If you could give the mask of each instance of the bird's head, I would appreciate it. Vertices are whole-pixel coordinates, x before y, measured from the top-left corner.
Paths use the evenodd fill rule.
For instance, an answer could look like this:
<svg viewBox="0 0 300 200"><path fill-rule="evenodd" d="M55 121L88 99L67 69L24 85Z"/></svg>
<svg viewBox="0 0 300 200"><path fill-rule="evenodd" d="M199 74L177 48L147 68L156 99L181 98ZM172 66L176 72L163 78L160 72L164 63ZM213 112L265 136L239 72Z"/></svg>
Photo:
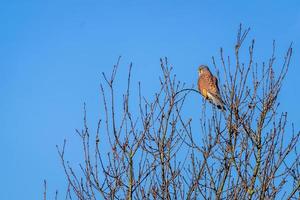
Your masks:
<svg viewBox="0 0 300 200"><path fill-rule="evenodd" d="M210 72L209 68L205 65L200 65L198 69L198 72L199 76L204 72L208 72L206 71Z"/></svg>

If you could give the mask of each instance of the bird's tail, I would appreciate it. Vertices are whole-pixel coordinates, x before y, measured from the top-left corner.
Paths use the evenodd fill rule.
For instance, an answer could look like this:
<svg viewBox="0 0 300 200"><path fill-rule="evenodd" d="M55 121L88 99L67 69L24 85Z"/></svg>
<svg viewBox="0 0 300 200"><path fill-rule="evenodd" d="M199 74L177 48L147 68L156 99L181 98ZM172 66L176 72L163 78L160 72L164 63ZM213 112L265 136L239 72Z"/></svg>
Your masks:
<svg viewBox="0 0 300 200"><path fill-rule="evenodd" d="M208 92L208 94L207 92L209 98L213 104L217 106L217 108L222 110L225 111L226 111L225 104L220 96L221 95L214 95Z"/></svg>

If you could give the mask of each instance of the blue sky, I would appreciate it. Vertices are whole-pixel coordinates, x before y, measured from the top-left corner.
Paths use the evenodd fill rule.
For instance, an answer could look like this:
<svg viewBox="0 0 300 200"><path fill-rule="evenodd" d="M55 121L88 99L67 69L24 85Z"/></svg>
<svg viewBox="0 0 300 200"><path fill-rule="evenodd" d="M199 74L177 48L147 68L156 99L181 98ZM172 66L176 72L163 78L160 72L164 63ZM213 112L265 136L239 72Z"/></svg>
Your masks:
<svg viewBox="0 0 300 200"><path fill-rule="evenodd" d="M101 73L110 71L118 56L122 55L119 77L119 86L125 81L127 65L133 61L133 85L141 81L146 95L150 95L158 87L158 74L160 73L159 58L167 56L174 67L174 71L180 80L190 85L197 81L197 66L201 63L211 64L211 56L217 56L221 46L225 49L225 53L231 55L238 26L240 22L252 29L247 39L256 38L256 57L258 61L266 60L271 54L272 40L277 40L277 57L279 62L283 57L283 53L292 40L294 44L294 52L289 73L280 98L282 102L281 109L289 112L289 122L294 122L298 131L300 123L298 115L300 108L297 100L300 96L297 77L300 72L299 66L300 32L300 2L296 0L288 1L216 1L190 1L168 0L164 1L152 0L103 1L95 0L8 1L2 0L0 4L0 89L1 93L0 106L1 136L0 145L1 155L0 176L2 180L0 183L1 199L42 199L43 180L47 178L51 194L58 188L62 194L66 186L63 171L60 165L55 145L62 144L64 138L67 138L71 146L67 156L75 162L80 159L79 140L75 137L74 128L82 128L83 102L87 103L89 123L94 131L99 114L99 88ZM200 103L191 101L189 109L195 110L194 104Z"/></svg>

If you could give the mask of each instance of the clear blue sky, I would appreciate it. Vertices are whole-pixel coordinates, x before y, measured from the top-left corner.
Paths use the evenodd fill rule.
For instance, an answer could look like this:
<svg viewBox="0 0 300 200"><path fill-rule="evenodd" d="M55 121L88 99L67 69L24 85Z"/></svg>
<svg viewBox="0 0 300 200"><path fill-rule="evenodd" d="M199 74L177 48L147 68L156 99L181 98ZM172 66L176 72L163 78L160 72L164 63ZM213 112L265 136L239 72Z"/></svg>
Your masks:
<svg viewBox="0 0 300 200"><path fill-rule="evenodd" d="M0 175L1 179L0 186L1 199L42 199L43 179L48 179L50 194L58 188L62 194L66 186L63 171L60 165L55 145L62 144L64 138L68 139L71 146L67 156L75 162L79 159L79 142L75 136L74 129L82 127L82 112L83 102L87 103L89 122L93 131L99 114L99 88L101 71L109 72L119 55L122 55L119 85L125 80L125 72L129 62L133 62L134 85L140 79L148 95L156 89L155 85L160 71L159 57L167 56L180 80L190 85L197 80L197 66L201 63L211 64L211 55L218 55L219 47L223 46L227 54L232 54L236 31L240 22L252 28L248 39L256 38L256 55L261 61L271 55L272 39L277 41L277 59L281 59L290 42L294 40L294 53L289 73L280 99L282 100L281 109L289 112L289 122L295 122L297 131L300 125L299 87L300 13L300 2L296 0L290 1L246 1L211 1L147 0L106 1L94 0L9 1L1 0L0 5L0 110L1 137L0 144L1 156ZM196 110L192 102L190 110Z"/></svg>

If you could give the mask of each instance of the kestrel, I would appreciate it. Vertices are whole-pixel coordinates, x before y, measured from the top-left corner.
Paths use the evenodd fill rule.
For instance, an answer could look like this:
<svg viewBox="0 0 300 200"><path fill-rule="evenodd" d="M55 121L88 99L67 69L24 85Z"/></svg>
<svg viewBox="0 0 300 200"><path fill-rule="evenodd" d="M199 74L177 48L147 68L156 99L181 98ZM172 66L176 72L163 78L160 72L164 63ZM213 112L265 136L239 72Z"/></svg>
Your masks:
<svg viewBox="0 0 300 200"><path fill-rule="evenodd" d="M218 81L216 77L212 75L212 74L207 66L201 64L198 70L199 77L198 80L198 89L202 95L206 100L209 100L209 102L217 106L217 108L221 109L222 110L226 110L225 107L225 105L221 97L218 85Z"/></svg>

